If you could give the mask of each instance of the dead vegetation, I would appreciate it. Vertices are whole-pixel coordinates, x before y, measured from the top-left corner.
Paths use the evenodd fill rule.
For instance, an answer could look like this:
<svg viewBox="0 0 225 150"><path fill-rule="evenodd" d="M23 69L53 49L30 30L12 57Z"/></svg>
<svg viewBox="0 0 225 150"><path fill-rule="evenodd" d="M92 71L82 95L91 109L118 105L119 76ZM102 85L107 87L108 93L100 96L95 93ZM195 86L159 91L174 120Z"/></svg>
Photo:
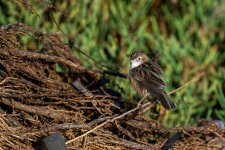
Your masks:
<svg viewBox="0 0 225 150"><path fill-rule="evenodd" d="M168 149L172 147L172 149L220 149L225 147L224 136L224 131L217 127L214 122L196 127L175 128L167 129L158 124L153 120L147 119L139 112L145 108L153 106L149 102L130 110L125 106L123 108L123 98L116 96L116 91L107 89L105 86L108 81L103 74L101 70L88 69L82 66L82 62L70 53L71 48L62 41L59 34L54 34L42 33L24 24L19 23L6 26L0 28L0 100L1 104L0 113L0 124L1 128L0 137L0 147L3 149L32 149L37 146L38 140L54 132L59 131L63 134L66 139L67 146L71 149ZM28 36L33 38L35 47L41 47L40 51L36 52L27 50L21 50L22 45L20 42L20 36ZM68 71L61 73L56 71L56 65L63 66Z"/></svg>

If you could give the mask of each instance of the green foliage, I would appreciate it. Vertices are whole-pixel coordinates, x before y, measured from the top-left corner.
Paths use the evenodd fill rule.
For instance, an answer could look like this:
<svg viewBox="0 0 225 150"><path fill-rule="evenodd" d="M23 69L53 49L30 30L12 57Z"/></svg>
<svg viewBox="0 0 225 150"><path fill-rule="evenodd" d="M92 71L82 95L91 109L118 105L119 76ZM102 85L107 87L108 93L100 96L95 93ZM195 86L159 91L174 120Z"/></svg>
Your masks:
<svg viewBox="0 0 225 150"><path fill-rule="evenodd" d="M167 112L163 119L166 126L181 125L186 125L191 123L195 123L198 118L213 118L225 121L225 114L223 110L225 106L224 90L225 86L225 71L224 67L225 63L225 49L224 45L225 41L225 24L224 20L225 14L225 1L221 0L211 0L197 1L199 0L167 1L165 4L158 0L146 1L147 0L133 1L125 1L93 0L75 1L71 0L65 1L52 1L56 9L50 9L45 1L31 1L32 9L29 10L22 7L18 0L18 6L14 5L9 1L0 1L0 25L4 25L10 23L21 22L25 23L45 32L60 32L58 28L51 18L51 13L60 27L70 38L76 47L80 48L93 58L110 67L114 70L127 73L128 67L129 54L137 49L141 49L147 52L153 52L149 49L153 49L161 54L159 62L164 71L164 78L168 86L166 90L170 91L179 87L190 80L198 74L204 71L207 73L197 82L192 83L184 89L175 93L171 96L177 104L178 108L176 111ZM108 77L113 81L108 86L120 91L126 99L130 101L139 99L136 93L131 89L128 81L117 77ZM74 53L80 56L86 67L93 66L101 68L101 66L95 64L88 58L78 53L74 49ZM29 43L29 38L25 38L23 43ZM69 42L66 38L64 42Z"/></svg>

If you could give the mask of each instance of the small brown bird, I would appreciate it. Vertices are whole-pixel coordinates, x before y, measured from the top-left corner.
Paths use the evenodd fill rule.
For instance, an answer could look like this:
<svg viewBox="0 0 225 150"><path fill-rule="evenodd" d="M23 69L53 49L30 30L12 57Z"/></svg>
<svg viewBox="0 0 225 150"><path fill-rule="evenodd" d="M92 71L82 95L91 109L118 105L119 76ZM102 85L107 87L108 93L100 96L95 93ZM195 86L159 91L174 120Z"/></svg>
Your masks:
<svg viewBox="0 0 225 150"><path fill-rule="evenodd" d="M166 93L164 90L165 86L166 88L166 83L164 82L162 78L163 72L161 68L158 64L154 62L144 53L140 51L138 51L131 54L130 59L129 79L130 79L132 86L138 93L144 96L149 96L154 99L158 100L163 105L165 109L175 109L176 105L172 100Z"/></svg>

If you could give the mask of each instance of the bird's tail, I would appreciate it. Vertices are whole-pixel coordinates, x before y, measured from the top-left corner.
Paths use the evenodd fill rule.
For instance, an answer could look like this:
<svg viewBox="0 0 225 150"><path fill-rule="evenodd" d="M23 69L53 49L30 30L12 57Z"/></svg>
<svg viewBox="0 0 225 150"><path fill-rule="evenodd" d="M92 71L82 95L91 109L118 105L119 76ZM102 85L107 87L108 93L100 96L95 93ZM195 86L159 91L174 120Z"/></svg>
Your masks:
<svg viewBox="0 0 225 150"><path fill-rule="evenodd" d="M164 93L159 94L158 99L163 106L164 108L169 110L170 109L175 109L176 107L176 105L172 100L166 93L167 92L162 92Z"/></svg>

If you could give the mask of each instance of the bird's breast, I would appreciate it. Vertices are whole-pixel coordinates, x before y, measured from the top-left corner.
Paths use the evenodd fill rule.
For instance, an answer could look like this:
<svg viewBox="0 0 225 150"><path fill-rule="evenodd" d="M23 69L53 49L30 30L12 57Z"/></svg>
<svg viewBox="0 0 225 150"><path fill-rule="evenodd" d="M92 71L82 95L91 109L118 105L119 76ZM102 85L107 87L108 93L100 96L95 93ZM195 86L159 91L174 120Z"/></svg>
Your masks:
<svg viewBox="0 0 225 150"><path fill-rule="evenodd" d="M133 75L133 72L129 72L129 76L128 74L129 78L129 79L131 83L131 85L135 91L136 90L138 93L138 94L142 95L146 95L148 92L147 91L143 86L140 81L136 80Z"/></svg>

